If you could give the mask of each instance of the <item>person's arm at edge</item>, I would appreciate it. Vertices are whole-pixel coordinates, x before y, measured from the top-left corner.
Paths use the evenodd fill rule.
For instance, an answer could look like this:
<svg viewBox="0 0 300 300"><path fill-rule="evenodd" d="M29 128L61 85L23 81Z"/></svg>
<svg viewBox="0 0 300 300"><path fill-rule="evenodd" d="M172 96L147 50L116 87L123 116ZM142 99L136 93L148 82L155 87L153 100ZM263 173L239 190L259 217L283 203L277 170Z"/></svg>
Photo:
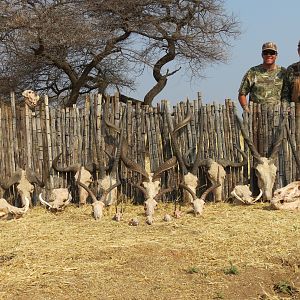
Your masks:
<svg viewBox="0 0 300 300"><path fill-rule="evenodd" d="M283 79L283 86L281 96L281 101L284 102L291 102L292 92L291 84L292 80L292 73L293 71L291 67L288 67L285 71L285 75Z"/></svg>
<svg viewBox="0 0 300 300"><path fill-rule="evenodd" d="M243 110L244 111L248 113L250 112L249 107L247 101L247 95L249 94L250 90L251 83L250 81L251 73L251 69L249 69L243 77L243 79L242 79L238 93L238 99L241 106Z"/></svg>
<svg viewBox="0 0 300 300"><path fill-rule="evenodd" d="M244 111L248 113L250 112L248 104L247 105L247 100L246 95L240 94L239 93L238 98L239 102Z"/></svg>

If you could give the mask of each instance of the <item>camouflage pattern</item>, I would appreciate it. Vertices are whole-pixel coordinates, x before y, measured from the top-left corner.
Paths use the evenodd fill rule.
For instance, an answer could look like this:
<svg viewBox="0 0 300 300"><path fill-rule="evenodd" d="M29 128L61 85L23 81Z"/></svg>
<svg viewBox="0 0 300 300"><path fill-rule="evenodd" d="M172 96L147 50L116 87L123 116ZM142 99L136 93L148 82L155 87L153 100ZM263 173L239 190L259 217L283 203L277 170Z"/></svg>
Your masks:
<svg viewBox="0 0 300 300"><path fill-rule="evenodd" d="M292 94L294 86L295 79L300 77L300 62L298 62L293 64L288 67L286 73L286 77L284 85L284 94L287 95L287 99L288 98L290 102L292 98Z"/></svg>
<svg viewBox="0 0 300 300"><path fill-rule="evenodd" d="M283 93L283 82L285 77L286 69L280 66L276 65L275 69L271 71L267 71L262 65L255 66L249 69L243 78L239 90L239 94L245 95L249 95L249 101L252 101L256 103L268 103L275 104L281 101L288 101L287 97Z"/></svg>
<svg viewBox="0 0 300 300"><path fill-rule="evenodd" d="M271 42L267 42L263 44L262 47L262 51L267 50L273 50L277 52L277 45L275 43Z"/></svg>

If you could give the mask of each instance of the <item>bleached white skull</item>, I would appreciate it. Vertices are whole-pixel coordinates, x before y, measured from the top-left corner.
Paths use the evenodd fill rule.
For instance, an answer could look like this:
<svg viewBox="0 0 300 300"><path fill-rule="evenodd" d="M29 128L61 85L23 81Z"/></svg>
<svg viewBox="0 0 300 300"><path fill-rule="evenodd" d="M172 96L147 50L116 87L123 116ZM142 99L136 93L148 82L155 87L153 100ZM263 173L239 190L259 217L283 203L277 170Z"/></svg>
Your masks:
<svg viewBox="0 0 300 300"><path fill-rule="evenodd" d="M26 90L22 92L22 96L24 96L25 103L32 109L36 107L38 103L40 98L38 94L32 90Z"/></svg>
<svg viewBox="0 0 300 300"><path fill-rule="evenodd" d="M274 195L270 202L271 204L271 208L275 209L286 210L300 210L300 181L295 181L282 188L275 190Z"/></svg>

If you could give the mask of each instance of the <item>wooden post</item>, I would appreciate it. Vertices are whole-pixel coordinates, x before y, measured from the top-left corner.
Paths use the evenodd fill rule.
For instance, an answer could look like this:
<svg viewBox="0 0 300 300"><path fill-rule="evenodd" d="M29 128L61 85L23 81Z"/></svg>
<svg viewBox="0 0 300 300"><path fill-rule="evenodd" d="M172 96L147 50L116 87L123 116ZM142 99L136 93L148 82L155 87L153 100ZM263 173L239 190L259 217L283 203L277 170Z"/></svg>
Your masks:
<svg viewBox="0 0 300 300"><path fill-rule="evenodd" d="M27 146L26 148L27 150L27 165L30 169L31 168L33 167L32 158L32 150L33 152L32 145L32 136L31 117L31 112L27 105L25 105L25 127L26 135L25 142Z"/></svg>
<svg viewBox="0 0 300 300"><path fill-rule="evenodd" d="M300 103L295 103L295 124L296 142L296 150L299 155L300 151ZM297 177L299 177L300 175L300 170L298 170L298 174Z"/></svg>
<svg viewBox="0 0 300 300"><path fill-rule="evenodd" d="M18 142L16 130L16 116L15 97L15 93L13 92L11 92L11 101L12 119L12 156L11 158L12 162L12 166L13 170L17 170L16 169L17 164L19 168L24 166L20 166L18 160Z"/></svg>
<svg viewBox="0 0 300 300"><path fill-rule="evenodd" d="M51 134L50 117L48 101L48 97L46 94L44 98L45 112L45 122L46 142L46 146L44 149L45 152L47 148L47 154L48 162L49 163L44 165L43 170L42 169L44 175L43 178L46 179L45 175L49 173L50 187L53 187L53 176L50 175L50 170L52 163L53 158L52 155L52 149ZM48 168L46 174L44 170L46 165L47 165Z"/></svg>

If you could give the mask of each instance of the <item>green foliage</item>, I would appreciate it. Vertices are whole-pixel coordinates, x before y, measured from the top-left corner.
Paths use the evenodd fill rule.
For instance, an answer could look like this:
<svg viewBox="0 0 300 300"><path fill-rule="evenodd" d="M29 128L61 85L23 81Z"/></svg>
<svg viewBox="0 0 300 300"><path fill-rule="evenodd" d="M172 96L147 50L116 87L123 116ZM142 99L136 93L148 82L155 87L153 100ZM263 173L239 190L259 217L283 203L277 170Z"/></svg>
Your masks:
<svg viewBox="0 0 300 300"><path fill-rule="evenodd" d="M299 291L287 281L281 281L279 282L273 286L274 291L278 293L282 293L292 295L297 292Z"/></svg>
<svg viewBox="0 0 300 300"><path fill-rule="evenodd" d="M225 299L223 294L221 292L217 292L216 296L212 299L217 299L215 300L220 299Z"/></svg>
<svg viewBox="0 0 300 300"><path fill-rule="evenodd" d="M189 274L199 273L199 268L193 266L194 267L192 267L189 268L185 271Z"/></svg>
<svg viewBox="0 0 300 300"><path fill-rule="evenodd" d="M232 264L231 260L230 262L230 266L228 268L224 269L224 273L227 275L238 275L239 273L239 272L236 266Z"/></svg>

